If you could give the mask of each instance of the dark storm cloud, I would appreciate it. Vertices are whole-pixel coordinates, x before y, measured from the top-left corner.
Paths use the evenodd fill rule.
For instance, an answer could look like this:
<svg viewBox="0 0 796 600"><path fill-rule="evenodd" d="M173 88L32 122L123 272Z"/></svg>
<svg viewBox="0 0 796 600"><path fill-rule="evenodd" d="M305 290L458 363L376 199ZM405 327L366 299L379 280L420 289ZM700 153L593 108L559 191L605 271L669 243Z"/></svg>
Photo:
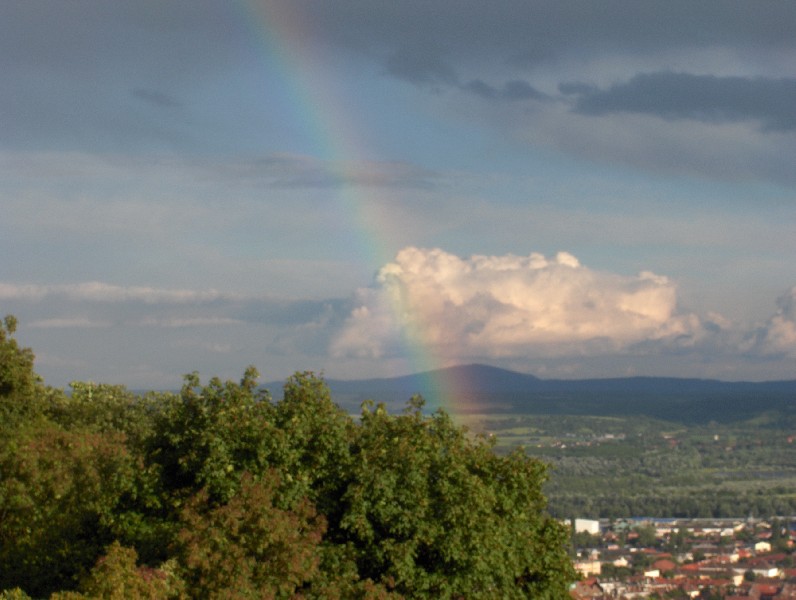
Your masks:
<svg viewBox="0 0 796 600"><path fill-rule="evenodd" d="M698 47L717 46L750 48L792 46L796 4L782 0L762 3L678 0L655 3L632 0L607 0L600 2L584 2L572 0L504 0L500 2L409 0L375 5L361 0L271 0L269 4L286 4L297 14L305 15L313 33L352 49L384 49L390 57L396 51L445 57L445 62L457 70L460 61L469 57L488 55L518 64L531 64L585 52L657 52L664 48L688 46Z"/></svg>
<svg viewBox="0 0 796 600"><path fill-rule="evenodd" d="M564 58L599 54L652 55L671 48L735 48L746 54L793 47L796 3L772 0L762 3L711 1L678 1L655 3L621 0L587 3L570 0L506 0L497 3L419 0L375 4L358 0L258 0L268 5L279 5L270 15L291 14L302 23L302 45L333 44L380 61L386 74L418 84L456 86L488 98L537 99L538 92L526 82L515 80L498 87L483 76L462 75L470 63L523 67ZM220 72L250 60L252 41L241 26L247 17L245 9L214 0L121 0L110 3L100 0L49 1L45 0L9 0L0 4L0 66L4 75L4 88L0 94L0 114L25 115L20 106L32 105L28 112L58 114L65 103L76 104L81 93L89 111L118 101L118 89L145 91L139 99L159 100L150 94L169 82L169 94L159 99L187 98L187 92ZM84 119L75 121L75 128L90 124Z"/></svg>
<svg viewBox="0 0 796 600"><path fill-rule="evenodd" d="M495 3L441 0L405 0L401 2L375 3L358 0L257 0L277 7L271 15L289 14L300 20L304 45L320 40L383 59L387 72L400 77L448 81L464 61L474 57L528 64L586 52L653 53L669 47L705 47L776 48L793 46L796 2L770 0L765 3L679 0L657 3L620 0L587 3L571 0L505 0ZM180 79L201 78L210 69L228 66L246 54L248 41L238 25L246 16L245 8L214 0L120 0L110 3L103 0L72 0L64 3L45 0L6 0L0 7L0 64L5 68L21 65L43 70L68 69L72 74L90 76L116 70Z"/></svg>
<svg viewBox="0 0 796 600"><path fill-rule="evenodd" d="M691 119L709 122L719 122L753 120L761 121L764 130L789 131L796 128L796 79L790 78L775 79L732 77L722 77L682 73L661 72L635 75L627 82L616 84L604 90L570 84L560 91L578 95L574 110L582 114L597 115L619 112L650 114L669 119Z"/></svg>
<svg viewBox="0 0 796 600"><path fill-rule="evenodd" d="M551 102L517 122L523 102L543 102L556 86L580 114L607 115L626 112L708 122L758 120L764 130L794 131L791 83L792 72L780 72L795 52L796 2L771 0L764 3L678 0L656 3L621 0L586 2L570 0L507 0L491 3L462 0L409 0L373 3L362 0L250 0L265 5L270 24L260 23L248 3L213 0L69 0L8 0L0 3L0 126L2 147L32 150L65 148L104 152L218 152L258 146L262 139L282 140L284 125L240 85L262 77L261 38L295 35L306 55L340 64L354 55L375 65L375 72L435 91L447 90L489 102L488 123L556 147L581 146L582 135L598 131L606 119L583 119L575 125L554 122L561 107ZM329 187L345 182L357 185L428 186L434 181L403 168L357 171L347 179L316 168L281 180L283 186ZM792 168L780 169L776 157L787 154L787 149L756 157L740 156L739 164L762 164L754 173L775 169L777 179L792 178ZM655 70L678 69L704 72L683 83L680 96ZM597 150L598 159L609 155L621 162L637 162L638 148ZM737 79L708 75L738 64ZM261 136L253 134L252 122L272 126ZM647 87L665 94L643 103ZM702 50L705 63L693 67L688 61ZM593 77L600 89L586 89L580 81ZM642 70L653 74L647 80L631 77ZM678 148L666 153L679 159L684 153ZM605 81L625 80L610 88Z"/></svg>

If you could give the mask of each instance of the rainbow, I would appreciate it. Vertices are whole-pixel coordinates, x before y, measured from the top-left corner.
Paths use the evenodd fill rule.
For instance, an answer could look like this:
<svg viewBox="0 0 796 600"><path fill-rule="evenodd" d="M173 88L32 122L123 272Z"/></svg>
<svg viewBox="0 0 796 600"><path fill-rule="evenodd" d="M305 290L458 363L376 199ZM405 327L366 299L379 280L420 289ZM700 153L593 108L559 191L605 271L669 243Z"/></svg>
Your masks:
<svg viewBox="0 0 796 600"><path fill-rule="evenodd" d="M309 28L297 6L289 1L275 2L268 0L240 0L238 7L247 32L256 45L255 54L271 70L278 73L278 84L283 91L286 105L291 107L293 120L315 157L328 163L343 184L350 174L347 166L368 157L365 140L342 101L343 95L337 87L339 83L331 79L302 40ZM444 373L431 373L448 364L444 356L434 352L425 339L421 326L403 332L406 360L412 373L426 373L420 392L426 397L430 408L441 407L452 413L475 410L466 399L467 383ZM354 241L358 252L373 272L394 258L386 250L384 241L389 238L389 222L379 211L379 204L369 195L375 188L341 184L338 196L341 218L353 220L359 239ZM395 297L392 309L397 316L405 312L405 306ZM415 315L416 319L422 323L422 315Z"/></svg>

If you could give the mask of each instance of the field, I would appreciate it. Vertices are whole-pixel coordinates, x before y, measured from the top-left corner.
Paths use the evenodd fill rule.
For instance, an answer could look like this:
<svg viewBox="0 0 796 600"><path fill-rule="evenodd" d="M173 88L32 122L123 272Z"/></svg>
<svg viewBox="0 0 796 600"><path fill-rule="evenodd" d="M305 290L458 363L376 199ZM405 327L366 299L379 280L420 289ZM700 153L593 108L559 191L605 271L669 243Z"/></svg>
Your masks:
<svg viewBox="0 0 796 600"><path fill-rule="evenodd" d="M557 516L607 517L636 516L683 517L796 514L796 430L792 419L776 412L749 420L727 423L684 423L638 416L539 415L517 414L472 414L460 418L473 432L494 435L497 440L496 452L508 452L518 447L551 465L550 477L545 490L550 502L550 510Z"/></svg>

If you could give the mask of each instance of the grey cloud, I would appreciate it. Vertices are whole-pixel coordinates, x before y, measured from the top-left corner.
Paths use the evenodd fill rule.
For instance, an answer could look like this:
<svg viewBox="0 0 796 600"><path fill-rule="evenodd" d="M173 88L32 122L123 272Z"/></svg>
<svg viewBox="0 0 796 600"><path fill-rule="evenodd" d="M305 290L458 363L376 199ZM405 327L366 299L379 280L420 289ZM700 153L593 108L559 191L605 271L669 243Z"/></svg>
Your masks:
<svg viewBox="0 0 796 600"><path fill-rule="evenodd" d="M432 52L424 54L415 50L410 52L404 51L393 54L386 62L386 73L419 86L425 86L437 90L444 88L458 89L477 96L487 100L506 100L510 101L533 100L543 100L548 97L525 81L519 80L510 80L501 87L497 87L486 82L481 79L475 79L462 83L459 77L451 65L446 63Z"/></svg>
<svg viewBox="0 0 796 600"><path fill-rule="evenodd" d="M526 82L517 80L513 80L506 83L502 91L502 96L510 100L524 100L528 99L539 100L546 99L546 95L540 92Z"/></svg>
<svg viewBox="0 0 796 600"><path fill-rule="evenodd" d="M501 87L494 86L481 79L473 79L463 83L451 65L445 62L432 51L422 53L415 49L411 51L401 51L394 54L386 61L386 70L387 74L419 86L429 87L435 90L445 88L458 89L487 100L506 100L510 101L533 100L543 100L548 98L524 80L510 80Z"/></svg>
<svg viewBox="0 0 796 600"><path fill-rule="evenodd" d="M596 115L624 112L656 115L668 119L691 119L708 122L727 122L753 120L760 121L764 130L789 131L796 129L796 78L769 79L765 78L721 77L710 75L696 75L685 73L659 72L647 74L638 74L626 82L616 84L605 90L601 90L580 84L564 84L563 93L578 94L574 109L581 114Z"/></svg>
<svg viewBox="0 0 796 600"><path fill-rule="evenodd" d="M781 315L784 319L792 322L796 322L796 285L790 291L784 294L777 299L778 315Z"/></svg>
<svg viewBox="0 0 796 600"><path fill-rule="evenodd" d="M232 313L234 317L242 321L253 323L279 323L283 325L298 325L315 322L333 323L341 325L347 315L353 307L353 302L349 299L297 300L264 300L252 299L237 306Z"/></svg>
<svg viewBox="0 0 796 600"><path fill-rule="evenodd" d="M753 356L774 357L796 357L796 285L777 299L777 311L766 323L747 335L746 341L749 355Z"/></svg>
<svg viewBox="0 0 796 600"><path fill-rule="evenodd" d="M542 93L526 82L517 80L508 81L502 88L497 88L486 83L479 79L475 79L461 86L462 89L489 100L506 100L511 101L534 100L543 100L548 99L546 95Z"/></svg>
<svg viewBox="0 0 796 600"><path fill-rule="evenodd" d="M239 48L230 34L230 22L235 13L216 0L175 0L165 3L154 0L120 0L111 4L98 0L71 0L67 2L50 2L46 0L9 0L2 3L0 12L0 65L22 64L42 72L66 69L77 75L98 75L111 69L113 65L127 69L136 65L144 65L155 72L177 78L199 73L198 63L210 64L227 62Z"/></svg>
<svg viewBox="0 0 796 600"><path fill-rule="evenodd" d="M792 47L796 4L784 0L761 3L734 3L730 9L723 0L675 0L663 3L612 0L589 4L572 0L508 0L498 3L457 3L440 0L411 0L375 5L357 0L262 0L275 9L268 14L300 16L303 44L330 43L383 60L389 74L410 80L451 82L463 62L475 57L527 65L582 53L606 52L655 53L669 47L740 47L748 50ZM150 0L48 2L44 0L7 0L0 8L0 62L6 74L20 68L44 74L66 71L82 79L121 73L131 75L152 74L150 81L201 80L208 72L247 58L247 45L254 42L240 35L239 21L248 17L244 10L216 0L176 0L166 3Z"/></svg>
<svg viewBox="0 0 796 600"><path fill-rule="evenodd" d="M157 340L152 345L165 348L178 339L200 339L206 342L214 340L222 347L237 348L240 337L255 338L253 331L260 331L263 339L249 341L249 347L267 347L268 353L289 355L297 351L305 355L317 355L324 352L332 336L342 325L353 306L351 299L332 298L315 300L221 293L211 290L180 290L126 287L98 283L55 286L20 285L0 282L0 297L5 311L16 315L20 321L20 330L44 341L45 336L79 336L83 345L101 335L112 335L97 347L113 348L115 352L122 352L131 335ZM202 350L192 342L190 348L181 352L186 356ZM42 350L52 346L50 340L39 345ZM250 355L239 358L241 364L251 360ZM181 366L175 373L186 372ZM107 358L102 356L97 365Z"/></svg>
<svg viewBox="0 0 796 600"><path fill-rule="evenodd" d="M88 325L88 318L74 319L75 310L82 315L103 316L105 322L118 322L122 315L134 315L133 321L145 321L148 325L165 324L177 319L187 324L210 324L229 321L257 323L279 323L285 325L295 325L312 321L333 319L336 314L340 320L351 311L351 301L337 298L319 300L250 296L215 290L168 289L136 286L121 286L99 282L53 285L19 284L0 281L0 300L5 304L32 307L37 322L52 326L75 326Z"/></svg>
<svg viewBox="0 0 796 600"><path fill-rule="evenodd" d="M433 54L414 51L401 50L391 55L386 61L385 66L387 74L416 84L434 85L438 84L457 85L458 79L452 67Z"/></svg>
<svg viewBox="0 0 796 600"><path fill-rule="evenodd" d="M482 81L483 80L473 80L464 85L462 88L482 98L491 99L497 98L499 94L498 90Z"/></svg>
<svg viewBox="0 0 796 600"><path fill-rule="evenodd" d="M159 121L153 111L141 111L141 102L172 109L204 87L225 84L223 75L252 64L252 47L259 43L256 30L245 34L246 9L216 0L141 0L48 2L44 0L9 0L0 4L0 66L5 78L0 94L0 126L6 143L27 147L77 146L113 150L133 148L190 148L217 140L208 134L203 139L197 114L190 122ZM441 0L411 0L375 5L357 0L260 0L273 9L269 16L292 15L303 26L301 43L310 53L317 43L327 51L331 45L379 62L387 75L420 85L461 89L488 99L541 100L538 89L521 80L523 74L499 74L505 85L490 83L487 74L584 57L655 57L670 49L687 50L710 47L748 57L751 65L774 50L784 56L793 51L796 3L770 0L764 3L734 3L731 10L720 0L649 3L626 0L585 3L572 0L508 0L498 3L454 3ZM772 130L792 127L793 116L777 104L761 117ZM225 117L214 114L213 118L246 121L246 100L230 93ZM725 109L734 115L746 113L738 101ZM586 93L562 83L561 93ZM169 93L161 91L167 81Z"/></svg>
<svg viewBox="0 0 796 600"><path fill-rule="evenodd" d="M173 95L160 92L164 81L180 97L188 97L194 87L244 58L242 41L230 35L234 11L213 0L161 2L146 0L122 0L110 3L93 0L73 0L62 2L8 0L0 5L0 68L5 82L0 90L0 128L3 132L3 144L31 149L46 147L92 148L102 151L186 147L194 146L193 129L186 121L160 120L155 112L142 110L142 101L154 106L175 108L180 104Z"/></svg>
<svg viewBox="0 0 796 600"><path fill-rule="evenodd" d="M566 95L571 95L580 94L584 95L599 92L599 89L595 86L580 82L563 82L558 85L559 92Z"/></svg>
<svg viewBox="0 0 796 600"><path fill-rule="evenodd" d="M796 20L796 4L783 0L760 3L733 3L730 7L721 0L698 2L684 0L656 3L621 0L586 3L573 0L507 0L497 3L473 2L464 3L439 0L411 0L382 4L375 11L373 4L355 0L276 0L298 14L305 15L314 35L323 37L346 47L370 53L380 49L388 54L402 48L411 48L416 54L443 53L450 64L487 53L500 60L526 65L555 60L563 56L597 51L610 52L620 51L654 53L670 47L742 46L749 49L793 46L793 24Z"/></svg>
<svg viewBox="0 0 796 600"><path fill-rule="evenodd" d="M183 105L179 102L171 96L162 92L156 90L144 89L132 89L131 92L132 96L149 104L161 108L177 108Z"/></svg>

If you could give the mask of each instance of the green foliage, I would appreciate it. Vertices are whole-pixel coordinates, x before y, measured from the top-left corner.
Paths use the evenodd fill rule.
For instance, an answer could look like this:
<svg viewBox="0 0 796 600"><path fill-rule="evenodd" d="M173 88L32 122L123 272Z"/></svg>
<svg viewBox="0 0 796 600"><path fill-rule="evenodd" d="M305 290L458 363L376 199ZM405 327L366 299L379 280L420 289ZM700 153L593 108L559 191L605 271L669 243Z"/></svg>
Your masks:
<svg viewBox="0 0 796 600"><path fill-rule="evenodd" d="M332 522L339 521L341 508L339 499L350 475L351 462L350 445L355 426L349 415L333 403L328 389L323 380L308 372L294 374L285 384L283 399L275 406L274 423L284 440L277 447L271 463L281 470L288 485L283 485L283 492L289 500L307 495Z"/></svg>
<svg viewBox="0 0 796 600"><path fill-rule="evenodd" d="M47 406L47 417L68 430L88 430L101 433L112 432L123 432L132 440L140 440L152 427L150 411L152 406L144 399L127 390L124 386L75 381L70 383L72 390L70 394L52 393Z"/></svg>
<svg viewBox="0 0 796 600"><path fill-rule="evenodd" d="M558 523L544 516L545 502L540 489L546 473L542 464L519 453L500 458L486 439L472 439L443 412L425 418L418 400L406 415L390 416L382 407L364 411L358 424L333 403L325 383L310 373L297 373L285 383L283 399L274 405L257 396L252 386L214 380L202 388L196 375L189 376L179 398L172 398L157 420L148 459L161 468L163 483L175 507L186 503L191 509L180 516L192 523L179 537L194 585L208 587L206 565L218 563L197 551L202 547L217 559L226 552L255 556L246 541L227 534L234 520L229 511L242 515L241 474L248 473L259 486L269 481L266 491L246 483L245 494L266 494L261 500L270 512L250 515L261 520L249 528L265 527L264 523L304 514L310 506L325 518L325 534L311 555L319 561L319 574L305 573L305 585L326 597L335 591L348 596L395 592L411 597L489 597L499 590L501 594L542 597L545 590L563 591L573 577L566 554L566 532ZM255 590L266 581L249 567L236 571L216 572L219 589L239 577ZM195 519L213 514L215 535L201 528ZM210 538L222 546L213 551L185 531ZM196 509L197 496L205 510Z"/></svg>
<svg viewBox="0 0 796 600"><path fill-rule="evenodd" d="M260 473L269 466L269 458L280 441L273 425L273 408L267 395L257 392L252 382L257 372L250 367L240 385L230 381L223 383L217 378L211 379L207 386L200 387L198 374L194 373L185 377L185 383L179 396L167 395L162 398L165 407L155 417L154 427L147 443L147 461L161 470L161 479L166 491L173 496L174 506L178 508L182 501L204 487L213 501L226 502L238 491L241 476L244 471Z"/></svg>
<svg viewBox="0 0 796 600"><path fill-rule="evenodd" d="M15 317L7 315L0 324L0 422L7 425L12 422L16 422L21 418L27 418L37 413L39 409L37 401L42 390L41 380L34 370L34 354L30 348L21 348L13 337L17 326L17 321Z"/></svg>
<svg viewBox="0 0 796 600"><path fill-rule="evenodd" d="M635 533L636 531L637 536L635 545L642 548L651 548L657 546L656 530L654 526L650 525L640 525L634 528Z"/></svg>
<svg viewBox="0 0 796 600"><path fill-rule="evenodd" d="M79 577L93 564L105 545L111 541L120 498L131 491L135 478L136 466L120 436L65 432L51 426L22 432L12 438L5 438L0 449L0 590L19 586L35 596L73 587Z"/></svg>
<svg viewBox="0 0 796 600"><path fill-rule="evenodd" d="M399 417L389 416L382 407L363 410L360 429L352 447L353 479L342 499L347 509L340 525L356 549L360 575L392 586L407 597L449 598L454 597L563 597L567 582L575 579L566 556L567 534L563 527L544 515L544 500L540 490L544 475L544 465L517 452L507 457L496 456L487 440L470 438L441 411L429 418L423 416L417 403L411 413Z"/></svg>
<svg viewBox="0 0 796 600"><path fill-rule="evenodd" d="M673 517L731 517L752 514L763 516L796 513L796 463L793 452L793 429L748 422L725 424L690 425L639 417L501 415L469 419L475 429L493 432L500 438L499 454L524 444L527 453L549 462L553 476L545 488L552 514L562 518L644 516Z"/></svg>
<svg viewBox="0 0 796 600"><path fill-rule="evenodd" d="M278 477L273 474L255 483L250 475L244 476L240 490L226 505L214 506L205 490L192 498L182 513L183 528L179 536L180 557L193 598L239 597L244 598L289 598L319 577L320 554L318 549L325 527L325 521L308 501L299 502L292 511L281 510L274 505L274 495Z"/></svg>
<svg viewBox="0 0 796 600"><path fill-rule="evenodd" d="M172 571L172 565L165 565L165 568L156 569L137 566L137 554L135 550L121 546L118 542L113 542L107 549L106 554L100 558L87 577L80 584L80 592L63 592L52 595L50 600L166 600L184 597L184 584Z"/></svg>
<svg viewBox="0 0 796 600"><path fill-rule="evenodd" d="M583 548L595 548L603 545L603 537L599 534L592 534L586 531L572 532L572 545L574 549Z"/></svg>
<svg viewBox="0 0 796 600"><path fill-rule="evenodd" d="M16 588L0 591L0 600L30 600L31 597L27 594L20 588Z"/></svg>
<svg viewBox="0 0 796 600"><path fill-rule="evenodd" d="M359 419L354 419L333 402L325 382L311 373L298 373L286 381L283 398L276 403L257 387L257 371L249 366L239 383L212 378L203 386L196 372L187 376L180 392L136 396L120 386L75 381L70 394L45 388L32 370L33 354L11 339L16 322L8 317L0 333L0 397L4 435L0 437L0 588L3 598L53 597L61 600L87 598L418 598L566 598L568 583L576 578L568 557L568 530L548 515L542 489L546 466L520 451L496 455L491 439L470 435L442 411L425 417L421 398L413 398L405 414L389 415L383 406L366 405Z"/></svg>

